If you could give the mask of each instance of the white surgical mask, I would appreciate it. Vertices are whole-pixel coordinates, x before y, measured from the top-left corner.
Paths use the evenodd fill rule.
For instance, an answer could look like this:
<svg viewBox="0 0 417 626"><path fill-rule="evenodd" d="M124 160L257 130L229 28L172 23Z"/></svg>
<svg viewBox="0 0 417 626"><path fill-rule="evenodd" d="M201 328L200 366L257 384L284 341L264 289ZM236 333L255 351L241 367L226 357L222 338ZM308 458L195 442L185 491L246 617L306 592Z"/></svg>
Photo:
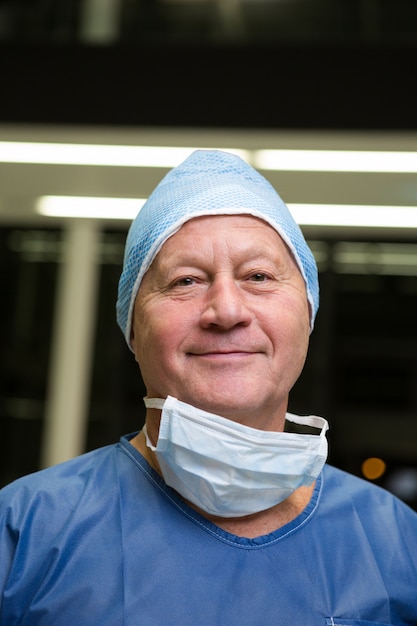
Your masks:
<svg viewBox="0 0 417 626"><path fill-rule="evenodd" d="M159 434L156 447L152 445L145 430L147 445L156 454L165 482L188 500L209 514L224 517L236 517L248 515L267 509L283 501L300 486L312 484L319 474L327 458L327 442L325 434L328 428L328 422L322 417L286 415L286 419L297 424L312 426L321 430L319 435L264 431L243 425L217 415L209 413L168 396L166 400L155 398L144 398L146 407L162 409Z"/></svg>

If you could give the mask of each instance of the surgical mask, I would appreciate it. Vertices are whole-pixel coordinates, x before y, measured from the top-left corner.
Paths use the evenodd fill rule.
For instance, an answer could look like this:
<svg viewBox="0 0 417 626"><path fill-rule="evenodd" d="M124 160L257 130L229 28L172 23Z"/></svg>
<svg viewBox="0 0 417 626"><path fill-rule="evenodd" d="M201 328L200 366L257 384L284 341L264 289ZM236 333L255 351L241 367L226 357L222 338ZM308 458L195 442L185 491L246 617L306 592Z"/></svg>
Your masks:
<svg viewBox="0 0 417 626"><path fill-rule="evenodd" d="M327 458L327 442L325 434L328 428L328 422L322 417L286 415L287 420L301 425L312 426L321 430L319 435L264 431L249 427L207 412L168 396L166 400L155 398L144 398L146 407L162 409L159 434L156 447L152 445L145 430L147 445L155 453L165 482L188 500L209 514L226 518L245 516L267 509L283 501L300 486L312 484L319 474Z"/></svg>

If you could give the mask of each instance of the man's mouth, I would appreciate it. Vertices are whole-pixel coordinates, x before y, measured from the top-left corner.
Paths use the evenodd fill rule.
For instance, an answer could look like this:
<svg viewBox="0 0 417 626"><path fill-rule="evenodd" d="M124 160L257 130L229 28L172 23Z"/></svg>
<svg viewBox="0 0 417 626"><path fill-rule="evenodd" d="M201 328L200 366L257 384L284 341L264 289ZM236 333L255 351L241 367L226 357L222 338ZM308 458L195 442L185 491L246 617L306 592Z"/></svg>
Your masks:
<svg viewBox="0 0 417 626"><path fill-rule="evenodd" d="M218 359L239 358L249 357L257 353L256 351L252 351L236 349L231 349L227 350L209 350L201 352L189 352L188 354L191 356L206 358Z"/></svg>

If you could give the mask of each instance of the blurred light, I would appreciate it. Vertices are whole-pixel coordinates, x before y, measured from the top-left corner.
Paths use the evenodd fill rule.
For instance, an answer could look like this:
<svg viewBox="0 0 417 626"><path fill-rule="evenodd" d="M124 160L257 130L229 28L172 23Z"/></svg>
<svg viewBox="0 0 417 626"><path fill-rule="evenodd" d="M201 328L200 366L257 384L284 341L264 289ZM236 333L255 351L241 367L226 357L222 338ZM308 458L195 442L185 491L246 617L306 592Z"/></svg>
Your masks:
<svg viewBox="0 0 417 626"><path fill-rule="evenodd" d="M257 168L266 170L348 172L411 173L417 173L417 152L403 152L340 150L256 150L253 155L252 164Z"/></svg>
<svg viewBox="0 0 417 626"><path fill-rule="evenodd" d="M296 221L301 225L380 227L402 228L411 227L417 228L417 207L386 207L347 205L287 204ZM129 220L134 219L146 199L68 196L42 196L37 200L35 208L37 212L43 215L58 217L85 217L101 219L114 219Z"/></svg>
<svg viewBox="0 0 417 626"><path fill-rule="evenodd" d="M0 141L0 162L9 163L57 164L80 165L171 168L179 164L197 148L193 147L121 145L99 144L54 143L7 141ZM223 147L219 149L237 154L258 169L284 171L362 172L397 173L417 173L417 152L384 151L330 150L294 150L290 149L274 150L247 150Z"/></svg>
<svg viewBox="0 0 417 626"><path fill-rule="evenodd" d="M397 496L405 500L413 500L417 499L417 469L413 467L406 468L402 468L395 471L390 475L386 483L386 487Z"/></svg>
<svg viewBox="0 0 417 626"><path fill-rule="evenodd" d="M120 198L98 197L66 196L42 196L37 200L35 208L37 213L47 216L54 217L84 218L103 219L111 219L130 220L135 218L145 201L145 199Z"/></svg>
<svg viewBox="0 0 417 626"><path fill-rule="evenodd" d="M296 221L301 225L360 227L408 228L417 228L417 206L391 206L359 205L325 204L287 204Z"/></svg>
<svg viewBox="0 0 417 626"><path fill-rule="evenodd" d="M335 244L332 251L332 266L335 271L346 273L376 274L386 275L417 276L417 244L405 243L382 243L341 241Z"/></svg>
<svg viewBox="0 0 417 626"><path fill-rule="evenodd" d="M0 162L11 163L51 164L74 165L112 166L131 167L150 167L171 168L176 166L189 156L197 148L189 147L164 147L144 146L54 143L12 142L0 142ZM246 150L227 149L228 151L239 155L246 160L249 158Z"/></svg>
<svg viewBox="0 0 417 626"><path fill-rule="evenodd" d="M374 480L380 478L384 473L386 469L386 463L382 459L374 457L370 457L365 460L362 464L362 472L365 478L370 480Z"/></svg>

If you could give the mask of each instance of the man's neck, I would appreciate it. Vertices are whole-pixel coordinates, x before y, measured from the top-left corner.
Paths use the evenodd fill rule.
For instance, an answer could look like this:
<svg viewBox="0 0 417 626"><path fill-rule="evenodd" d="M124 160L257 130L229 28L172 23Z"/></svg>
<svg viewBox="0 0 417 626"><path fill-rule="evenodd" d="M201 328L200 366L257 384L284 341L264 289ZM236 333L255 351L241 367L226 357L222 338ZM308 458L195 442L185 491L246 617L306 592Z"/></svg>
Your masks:
<svg viewBox="0 0 417 626"><path fill-rule="evenodd" d="M314 484L308 487L304 486L298 488L284 501L266 510L247 516L231 518L225 518L211 515L202 510L187 500L188 505L197 511L204 517L227 532L242 537L252 538L267 534L280 528L293 520L303 511L310 501L314 488ZM147 445L144 433L141 430L130 442L153 468L161 475L161 471L158 462L154 453Z"/></svg>
<svg viewBox="0 0 417 626"><path fill-rule="evenodd" d="M232 518L222 518L210 515L201 510L189 503L192 507L199 511L199 513L227 532L239 536L249 538L253 538L268 534L282 527L293 520L303 511L310 501L314 488L314 484L308 487L302 486L297 489L284 501L268 509L248 516Z"/></svg>

